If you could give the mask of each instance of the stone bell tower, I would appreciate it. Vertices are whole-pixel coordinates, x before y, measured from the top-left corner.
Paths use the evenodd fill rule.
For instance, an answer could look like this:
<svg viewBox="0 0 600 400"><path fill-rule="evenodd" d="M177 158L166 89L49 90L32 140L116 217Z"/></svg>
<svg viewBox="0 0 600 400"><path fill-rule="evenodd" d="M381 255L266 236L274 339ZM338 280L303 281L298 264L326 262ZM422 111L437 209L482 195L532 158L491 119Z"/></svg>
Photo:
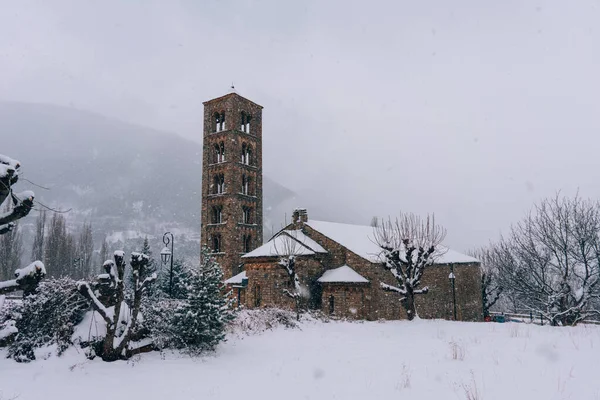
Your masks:
<svg viewBox="0 0 600 400"><path fill-rule="evenodd" d="M242 268L241 256L262 245L263 233L262 157L262 111L263 107L235 93L230 94L204 102L203 166L202 177L201 245L206 246L213 252L223 269L226 279L240 272Z"/></svg>

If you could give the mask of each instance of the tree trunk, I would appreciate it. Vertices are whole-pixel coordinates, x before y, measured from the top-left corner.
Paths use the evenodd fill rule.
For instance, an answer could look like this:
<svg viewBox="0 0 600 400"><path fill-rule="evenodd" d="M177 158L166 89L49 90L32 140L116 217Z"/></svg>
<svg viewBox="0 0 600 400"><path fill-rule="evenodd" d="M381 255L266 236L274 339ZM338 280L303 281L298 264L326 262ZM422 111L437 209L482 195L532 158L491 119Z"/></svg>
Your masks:
<svg viewBox="0 0 600 400"><path fill-rule="evenodd" d="M415 296L412 290L407 290L404 301L402 302L406 311L408 320L411 321L415 318L416 314L415 300Z"/></svg>

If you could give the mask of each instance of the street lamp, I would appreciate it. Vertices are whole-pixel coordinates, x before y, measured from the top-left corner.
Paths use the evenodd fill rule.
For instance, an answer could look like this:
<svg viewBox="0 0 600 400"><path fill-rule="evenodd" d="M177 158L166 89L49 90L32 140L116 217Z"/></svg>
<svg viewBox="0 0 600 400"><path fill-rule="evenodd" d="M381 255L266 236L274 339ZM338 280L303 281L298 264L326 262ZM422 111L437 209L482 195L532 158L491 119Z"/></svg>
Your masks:
<svg viewBox="0 0 600 400"><path fill-rule="evenodd" d="M456 276L455 278L454 269L454 265L450 263L450 271L449 278L451 285L452 289L453 305L453 315L455 322L457 318L456 302L455 283Z"/></svg>
<svg viewBox="0 0 600 400"><path fill-rule="evenodd" d="M173 275L173 262L174 256L173 252L174 238L172 233L166 232L163 236L163 242L165 246L161 252L161 260L164 266L170 261L169 288L169 296L172 297ZM169 243L172 246L169 250Z"/></svg>

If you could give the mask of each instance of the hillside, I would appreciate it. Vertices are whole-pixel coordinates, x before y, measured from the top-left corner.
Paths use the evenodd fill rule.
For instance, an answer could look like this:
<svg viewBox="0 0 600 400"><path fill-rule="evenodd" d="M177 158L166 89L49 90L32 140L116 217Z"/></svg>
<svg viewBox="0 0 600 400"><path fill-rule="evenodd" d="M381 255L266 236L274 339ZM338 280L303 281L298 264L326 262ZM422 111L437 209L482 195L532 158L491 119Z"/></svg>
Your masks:
<svg viewBox="0 0 600 400"><path fill-rule="evenodd" d="M92 221L97 239L107 235L115 242L147 235L159 237L166 229L184 234L191 240L198 240L200 216L201 151L202 145L175 135L125 123L89 112L49 105L0 102L0 139L3 144L1 152L21 161L23 166L23 177L50 190L36 188L23 180L18 187L35 189L38 201L61 210L72 209L67 215L70 225L76 226L86 219ZM282 203L293 197L294 193L264 176L265 210L265 230L268 235L272 215L275 211L279 222L279 208ZM23 224L32 224L35 211Z"/></svg>
<svg viewBox="0 0 600 400"><path fill-rule="evenodd" d="M386 322L304 322L299 329L276 328L257 335L238 333L219 346L216 355L197 359L177 353L148 353L125 362L106 363L99 360L87 361L83 354L72 349L62 357L20 364L0 356L1 397L34 400L43 398L128 399L264 399L345 399L349 400L384 399L410 399L414 400L447 399L468 400L597 399L600 395L594 367L600 342L600 328L593 326L566 328L544 327L512 323L461 323L437 320ZM116 388L106 382L119 382Z"/></svg>

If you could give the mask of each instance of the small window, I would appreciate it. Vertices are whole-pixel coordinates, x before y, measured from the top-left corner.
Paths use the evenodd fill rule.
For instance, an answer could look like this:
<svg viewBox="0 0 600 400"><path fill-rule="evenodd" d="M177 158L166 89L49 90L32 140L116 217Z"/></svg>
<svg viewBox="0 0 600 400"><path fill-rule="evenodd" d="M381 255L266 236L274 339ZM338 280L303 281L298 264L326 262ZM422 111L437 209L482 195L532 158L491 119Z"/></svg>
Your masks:
<svg viewBox="0 0 600 400"><path fill-rule="evenodd" d="M242 223L247 224L251 224L252 222L252 217L251 219L252 213L252 209L249 207L244 206L242 209Z"/></svg>
<svg viewBox="0 0 600 400"><path fill-rule="evenodd" d="M242 146L241 162L246 165L252 165L252 148L251 146L244 143Z"/></svg>
<svg viewBox="0 0 600 400"><path fill-rule="evenodd" d="M251 116L248 114L244 112L242 112L241 115L241 124L240 129L241 131L246 133L250 133L250 126Z"/></svg>
<svg viewBox="0 0 600 400"><path fill-rule="evenodd" d="M214 148L214 152L213 163L221 163L225 161L225 149L224 142L220 142L219 144L215 144Z"/></svg>
<svg viewBox="0 0 600 400"><path fill-rule="evenodd" d="M213 194L224 194L225 192L225 184L224 175L222 174L218 174L214 176L213 181Z"/></svg>
<svg viewBox="0 0 600 400"><path fill-rule="evenodd" d="M214 206L212 207L211 218L211 223L214 224L218 224L222 223L222 206L218 205L220 206Z"/></svg>
<svg viewBox="0 0 600 400"><path fill-rule="evenodd" d="M244 174L242 176L242 188L241 193L245 195L251 195L250 190L250 184L251 180L250 177L249 177Z"/></svg>
<svg viewBox="0 0 600 400"><path fill-rule="evenodd" d="M262 299L261 292L261 288L259 284L256 284L254 288L254 303L255 307L260 307L261 305Z"/></svg>
<svg viewBox="0 0 600 400"><path fill-rule="evenodd" d="M334 312L334 301L335 303L334 297L335 296L331 295L329 297L329 314L333 314Z"/></svg>
<svg viewBox="0 0 600 400"><path fill-rule="evenodd" d="M252 251L252 236L250 235L244 235L243 238L243 252L246 253Z"/></svg>
<svg viewBox="0 0 600 400"><path fill-rule="evenodd" d="M221 235L219 234L214 234L212 237L212 249L214 253L218 253L222 252L222 242Z"/></svg>
<svg viewBox="0 0 600 400"><path fill-rule="evenodd" d="M216 112L213 116L213 120L214 132L220 132L224 130L225 130L225 113L223 112L220 113Z"/></svg>

